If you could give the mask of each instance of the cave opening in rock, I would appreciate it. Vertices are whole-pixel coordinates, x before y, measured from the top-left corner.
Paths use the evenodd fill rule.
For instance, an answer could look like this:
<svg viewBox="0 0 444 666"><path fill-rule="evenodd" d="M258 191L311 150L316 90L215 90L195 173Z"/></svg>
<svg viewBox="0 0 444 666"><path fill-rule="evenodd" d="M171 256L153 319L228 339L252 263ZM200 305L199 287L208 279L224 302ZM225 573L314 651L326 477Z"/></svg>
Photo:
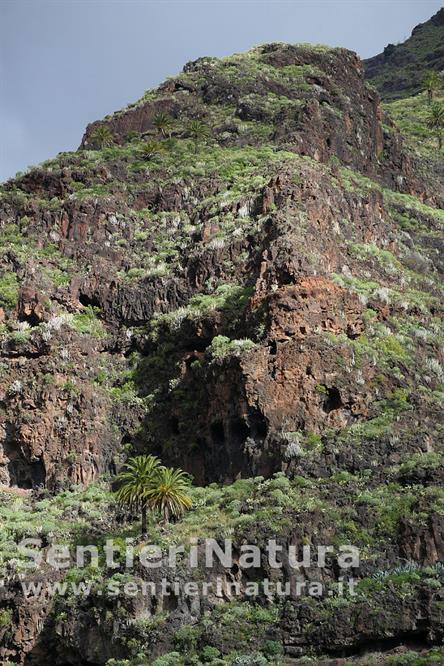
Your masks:
<svg viewBox="0 0 444 666"><path fill-rule="evenodd" d="M272 340L269 345L270 355L275 356L277 353L277 341L273 340Z"/></svg>
<svg viewBox="0 0 444 666"><path fill-rule="evenodd" d="M10 485L25 489L31 489L44 486L45 485L46 475L44 464L41 460L34 461L29 463L23 460L17 458L10 460L8 468L10 479Z"/></svg>
<svg viewBox="0 0 444 666"><path fill-rule="evenodd" d="M177 417L173 415L170 419L170 424L171 432L175 435L179 435L180 433L179 421Z"/></svg>
<svg viewBox="0 0 444 666"><path fill-rule="evenodd" d="M175 594L171 593L171 594L162 596L162 601L163 611L167 612L171 612L176 610L178 607L178 598Z"/></svg>
<svg viewBox="0 0 444 666"><path fill-rule="evenodd" d="M267 421L262 413L258 410L254 408L250 408L248 414L248 421L250 432L250 436L255 440L263 440L267 437L268 431L268 426Z"/></svg>
<svg viewBox="0 0 444 666"><path fill-rule="evenodd" d="M222 421L216 421L211 424L210 430L213 443L216 445L223 445L225 442L225 436L224 427Z"/></svg>
<svg viewBox="0 0 444 666"><path fill-rule="evenodd" d="M24 321L28 323L31 327L35 327L41 324L42 323L42 319L33 310L28 314L21 314L18 318L18 320L23 322Z"/></svg>
<svg viewBox="0 0 444 666"><path fill-rule="evenodd" d="M115 461L113 459L109 462L108 466L108 470L109 474L113 477L117 474L117 469Z"/></svg>
<svg viewBox="0 0 444 666"><path fill-rule="evenodd" d="M382 653L402 647L412 650L418 651L430 647L427 638L427 631L424 627L424 622L420 620L416 629L409 632L402 633L396 636L371 640L364 640L352 646L335 649L333 646L331 649L326 650L327 654L344 658L355 656L368 656L374 654Z"/></svg>
<svg viewBox="0 0 444 666"><path fill-rule="evenodd" d="M91 306L96 307L100 307L100 303L98 299L97 298L93 296L89 296L83 293L79 293L78 298L79 301L82 305L86 307Z"/></svg>
<svg viewBox="0 0 444 666"><path fill-rule="evenodd" d="M250 435L250 429L248 425L244 419L239 418L231 419L229 427L230 435L230 440L234 443L243 444Z"/></svg>
<svg viewBox="0 0 444 666"><path fill-rule="evenodd" d="M326 387L326 394L323 407L325 412L328 413L335 410L340 409L343 405L339 389L335 387Z"/></svg>

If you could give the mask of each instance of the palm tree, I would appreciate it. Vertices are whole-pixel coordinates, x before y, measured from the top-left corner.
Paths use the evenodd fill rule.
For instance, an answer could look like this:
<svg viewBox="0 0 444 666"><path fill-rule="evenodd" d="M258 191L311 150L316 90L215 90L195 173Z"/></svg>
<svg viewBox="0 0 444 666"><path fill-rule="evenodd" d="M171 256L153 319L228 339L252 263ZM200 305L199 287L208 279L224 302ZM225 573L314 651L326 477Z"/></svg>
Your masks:
<svg viewBox="0 0 444 666"><path fill-rule="evenodd" d="M431 108L429 115L426 122L428 128L432 130L436 137L438 142L438 149L441 150L442 149L442 145L444 126L444 105L440 103L434 103Z"/></svg>
<svg viewBox="0 0 444 666"><path fill-rule="evenodd" d="M172 119L167 113L163 112L159 112L154 116L153 120L153 124L163 137L169 136L171 135L172 125Z"/></svg>
<svg viewBox="0 0 444 666"><path fill-rule="evenodd" d="M155 155L160 153L164 151L164 146L162 142L155 139L149 140L144 143L141 148L141 153L144 158L149 160Z"/></svg>
<svg viewBox="0 0 444 666"><path fill-rule="evenodd" d="M141 519L142 523L141 527L142 535L145 535L147 531L147 494L152 485L154 479L160 468L160 461L157 457L150 455L144 455L135 457L129 459L126 463L123 470L117 475L116 480L121 483L116 493L117 499L119 503L141 511Z"/></svg>
<svg viewBox="0 0 444 666"><path fill-rule="evenodd" d="M192 506L192 501L187 492L190 486L191 482L190 476L180 469L167 468L163 466L157 469L150 484L150 487L146 495L149 507L153 510L158 511L167 523L171 517L179 517Z"/></svg>
<svg viewBox="0 0 444 666"><path fill-rule="evenodd" d="M105 124L101 124L92 132L91 137L94 144L99 146L100 150L101 149L112 146L114 142L114 138L112 133L109 127Z"/></svg>
<svg viewBox="0 0 444 666"><path fill-rule="evenodd" d="M423 84L424 88L427 92L428 99L428 103L431 104L436 91L441 88L443 82L441 77L439 73L435 70L430 70L426 72L423 80Z"/></svg>
<svg viewBox="0 0 444 666"><path fill-rule="evenodd" d="M204 141L209 136L210 132L208 125L199 120L192 120L188 126L188 131L189 135L193 138L195 145L195 150L197 153L198 144L200 141Z"/></svg>

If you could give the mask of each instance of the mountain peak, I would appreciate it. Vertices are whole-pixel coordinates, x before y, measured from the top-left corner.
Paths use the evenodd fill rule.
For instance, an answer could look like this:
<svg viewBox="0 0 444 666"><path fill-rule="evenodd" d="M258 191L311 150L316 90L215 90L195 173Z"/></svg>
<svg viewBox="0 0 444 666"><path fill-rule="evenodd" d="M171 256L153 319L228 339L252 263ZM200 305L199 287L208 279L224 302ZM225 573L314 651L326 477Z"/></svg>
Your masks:
<svg viewBox="0 0 444 666"><path fill-rule="evenodd" d="M426 22L417 25L412 31L411 35L405 42L396 45L388 44L382 53L364 61L366 76L379 91L383 99L395 99L412 95L420 92L423 76L427 70L432 69L439 71L444 70L444 7Z"/></svg>
<svg viewBox="0 0 444 666"><path fill-rule="evenodd" d="M320 45L273 43L256 47L246 52L221 58L203 57L186 64L179 74L168 79L156 89L147 91L141 99L125 108L87 126L80 148L94 148L98 128L105 125L116 143L122 145L133 139L155 134L155 116L161 112L169 114L175 125L175 137L186 134L188 122L196 120L206 123L215 139L224 145L260 145L266 137L279 149L286 149L324 161L335 155L342 161L368 171L376 168L378 155L382 148L382 133L378 94L366 85L361 61L355 53L341 48L332 48ZM354 96L348 95L353 88Z"/></svg>

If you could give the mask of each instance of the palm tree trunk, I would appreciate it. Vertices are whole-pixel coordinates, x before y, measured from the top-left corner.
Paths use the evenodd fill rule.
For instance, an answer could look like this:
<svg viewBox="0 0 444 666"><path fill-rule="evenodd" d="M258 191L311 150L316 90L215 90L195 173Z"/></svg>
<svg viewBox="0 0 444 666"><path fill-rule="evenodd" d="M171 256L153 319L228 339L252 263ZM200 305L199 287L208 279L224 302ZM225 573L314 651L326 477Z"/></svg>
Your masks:
<svg viewBox="0 0 444 666"><path fill-rule="evenodd" d="M141 528L142 536L145 536L147 533L147 508L146 503L143 503L141 507Z"/></svg>

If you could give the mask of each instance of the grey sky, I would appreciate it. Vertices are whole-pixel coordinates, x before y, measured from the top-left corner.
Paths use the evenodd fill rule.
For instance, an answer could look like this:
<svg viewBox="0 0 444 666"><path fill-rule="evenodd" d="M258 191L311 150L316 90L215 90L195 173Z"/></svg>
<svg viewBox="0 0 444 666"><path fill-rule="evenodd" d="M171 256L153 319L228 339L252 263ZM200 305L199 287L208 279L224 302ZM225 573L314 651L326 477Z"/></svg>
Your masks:
<svg viewBox="0 0 444 666"><path fill-rule="evenodd" d="M263 0L201 0L144 0L135 1L125 0L0 0L0 181L31 165L78 146L86 124L124 106L142 95L145 90L158 84L167 76L176 73L188 61L204 55L220 56L245 50L259 43L275 41L326 43L351 48L364 57L376 54L389 42L404 41L416 24L426 20L442 6L442 0Z"/></svg>

